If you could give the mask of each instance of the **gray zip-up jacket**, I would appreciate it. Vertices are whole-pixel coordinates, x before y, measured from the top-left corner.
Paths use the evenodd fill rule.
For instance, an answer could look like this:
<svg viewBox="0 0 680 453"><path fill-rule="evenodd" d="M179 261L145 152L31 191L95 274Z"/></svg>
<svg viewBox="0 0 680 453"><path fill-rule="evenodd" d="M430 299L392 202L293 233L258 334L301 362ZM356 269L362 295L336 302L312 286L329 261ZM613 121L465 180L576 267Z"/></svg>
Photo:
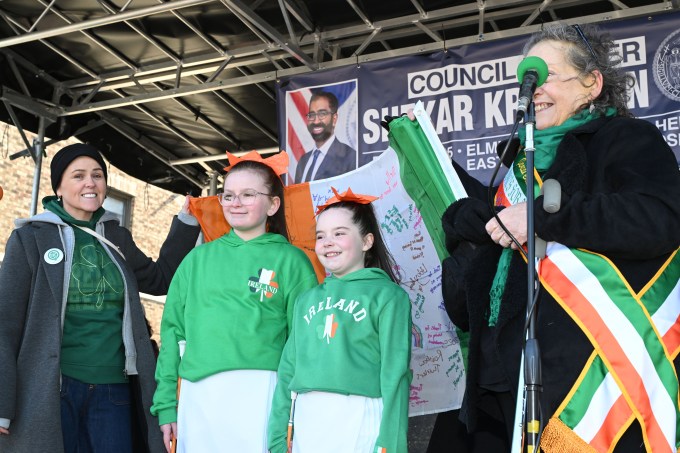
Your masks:
<svg viewBox="0 0 680 453"><path fill-rule="evenodd" d="M0 269L0 426L8 426L11 421L10 435L0 435L0 452L31 453L42 451L63 452L60 416L60 357L62 332L75 239L72 227L61 220L56 214L47 211L28 219L18 220L7 244L3 263ZM156 295L165 294L178 265L195 244L200 230L192 216L180 214L181 220L175 217L156 263L136 246L129 231L121 226L113 215L105 213L96 225L96 232L118 247L124 258L104 242L100 242L120 271L125 285L125 296L122 334L126 356L125 371L129 375L135 407L135 439L142 451L161 452L165 451L156 419L150 415L149 409L155 388L155 360L139 295L140 291Z"/></svg>

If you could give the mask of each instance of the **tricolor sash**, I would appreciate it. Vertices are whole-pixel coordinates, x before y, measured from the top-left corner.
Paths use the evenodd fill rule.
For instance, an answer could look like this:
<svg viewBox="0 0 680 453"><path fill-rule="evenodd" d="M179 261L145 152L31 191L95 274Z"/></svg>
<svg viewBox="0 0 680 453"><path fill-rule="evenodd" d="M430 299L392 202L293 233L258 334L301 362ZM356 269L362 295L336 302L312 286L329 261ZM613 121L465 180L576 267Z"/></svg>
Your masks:
<svg viewBox="0 0 680 453"><path fill-rule="evenodd" d="M676 251L642 290L636 295L617 268L605 256L578 249L571 249L556 243L549 243L546 255L539 267L539 277L542 284L589 338L595 349L579 378L544 430L540 447L547 452L611 452L619 439L635 418L640 422L647 450L657 452L677 452L679 428L678 381L673 362L680 349L680 254ZM521 151L505 177L496 195L496 204L506 206L526 201L526 158ZM534 195L538 196L541 177L536 173Z"/></svg>
<svg viewBox="0 0 680 453"><path fill-rule="evenodd" d="M578 452L590 451L609 452L635 418L640 423L647 451L660 452L677 452L679 428L678 380L673 363L680 346L680 255L677 250L639 294L635 294L615 266L604 256L582 250L570 249L550 242L546 258L541 263L539 274L544 286L579 325L596 349L577 381L544 430L541 446L545 451Z"/></svg>

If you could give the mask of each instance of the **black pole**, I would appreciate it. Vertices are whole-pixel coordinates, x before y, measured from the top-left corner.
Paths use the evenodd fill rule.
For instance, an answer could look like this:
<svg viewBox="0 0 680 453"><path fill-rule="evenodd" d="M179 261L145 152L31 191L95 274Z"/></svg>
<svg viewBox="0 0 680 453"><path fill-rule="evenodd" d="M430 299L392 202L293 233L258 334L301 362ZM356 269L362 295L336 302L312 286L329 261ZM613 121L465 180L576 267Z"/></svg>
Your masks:
<svg viewBox="0 0 680 453"><path fill-rule="evenodd" d="M534 307L534 295L537 291L536 268L535 237L534 212L534 142L535 112L534 102L530 102L525 122L526 132L525 152L526 156L526 179L527 229L528 292L526 313L527 319L527 332L524 353L525 406L524 415L524 452L533 453L539 450L538 443L541 429L540 422L540 405L539 394L542 388L540 357L540 352L535 332L537 317L537 307Z"/></svg>

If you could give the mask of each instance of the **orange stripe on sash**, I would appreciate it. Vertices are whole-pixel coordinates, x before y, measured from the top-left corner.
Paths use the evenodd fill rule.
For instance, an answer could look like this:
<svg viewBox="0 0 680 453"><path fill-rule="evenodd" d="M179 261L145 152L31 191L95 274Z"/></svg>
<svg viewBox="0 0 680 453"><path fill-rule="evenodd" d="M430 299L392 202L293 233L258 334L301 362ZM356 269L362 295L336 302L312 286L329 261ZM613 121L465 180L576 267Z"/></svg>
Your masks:
<svg viewBox="0 0 680 453"><path fill-rule="evenodd" d="M600 429L597 433L591 440L589 444L599 452L605 452L609 451L610 446L614 445L614 441L621 436L627 427L633 419L631 411L624 397L620 396L610 409ZM623 427L618 431L614 428Z"/></svg>
<svg viewBox="0 0 680 453"><path fill-rule="evenodd" d="M656 447L668 447L668 443L660 426L653 413L649 397L646 391L642 377L638 374L625 353L599 314L581 292L548 257L542 263L541 275L550 283L552 288L567 311L574 314L573 318L577 321L598 351L620 388L627 389L623 392L632 400L629 405L636 409L638 418L643 425L643 434L647 442Z"/></svg>
<svg viewBox="0 0 680 453"><path fill-rule="evenodd" d="M672 327L663 335L662 340L665 345L668 352L672 357L676 357L680 351L680 315L679 315Z"/></svg>

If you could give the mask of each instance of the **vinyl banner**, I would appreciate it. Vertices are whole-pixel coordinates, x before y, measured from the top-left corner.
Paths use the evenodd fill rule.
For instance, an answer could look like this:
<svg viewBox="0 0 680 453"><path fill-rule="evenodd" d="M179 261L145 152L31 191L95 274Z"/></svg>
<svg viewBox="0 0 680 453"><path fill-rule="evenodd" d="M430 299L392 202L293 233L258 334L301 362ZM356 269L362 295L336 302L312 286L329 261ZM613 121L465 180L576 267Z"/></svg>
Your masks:
<svg viewBox="0 0 680 453"><path fill-rule="evenodd" d="M278 89L278 113L281 148L289 153L290 163L288 182L313 181L333 177L332 184L340 191L346 190L347 184L338 174L366 174L352 171L371 162L388 148L388 132L379 123L387 116L399 116L421 101L446 152L473 176L487 184L498 162L496 151L499 142L508 138L514 117L519 88L516 71L527 35L446 49L431 54L401 57L301 75L281 80ZM680 160L680 14L674 13L600 24L601 28L611 33L623 58L622 65L637 80L632 90L629 105L634 115L655 124ZM407 241L398 243L405 250L409 247L410 263L398 262L398 267L407 270L406 281L424 279L436 285L417 291L422 297L412 298L414 332L421 332L414 339L411 415L436 412L458 407L465 380L458 369L452 369L451 364L461 364L458 357L440 355L439 332L446 338L457 339L455 331L443 309L441 291L441 267L436 256L419 257L417 221L410 217L405 223ZM391 169L380 167L381 163L376 162L374 179L390 185ZM325 156L317 167L313 163L316 148ZM321 100L317 99L321 92L333 94ZM338 156L345 156L341 166L337 164ZM308 167L318 168L315 173L306 171Z"/></svg>
<svg viewBox="0 0 680 453"><path fill-rule="evenodd" d="M424 102L441 140L450 156L481 181L487 182L497 163L496 149L499 141L506 139L511 128L519 89L516 77L516 70L527 35L452 48L426 55L400 57L298 76L282 80L278 87L278 108L280 147L290 153L291 160L290 175L294 175L299 158L314 148L314 142L308 130L306 116L311 95L317 91L329 91L337 94L339 105L335 135L338 140L358 150L356 165L363 166L388 147L387 132L379 125L385 116L399 116L420 100ZM630 108L635 116L648 120L657 126L680 162L680 13L674 13L600 24L601 28L612 34L623 57L623 66L635 77L636 85L631 90Z"/></svg>

